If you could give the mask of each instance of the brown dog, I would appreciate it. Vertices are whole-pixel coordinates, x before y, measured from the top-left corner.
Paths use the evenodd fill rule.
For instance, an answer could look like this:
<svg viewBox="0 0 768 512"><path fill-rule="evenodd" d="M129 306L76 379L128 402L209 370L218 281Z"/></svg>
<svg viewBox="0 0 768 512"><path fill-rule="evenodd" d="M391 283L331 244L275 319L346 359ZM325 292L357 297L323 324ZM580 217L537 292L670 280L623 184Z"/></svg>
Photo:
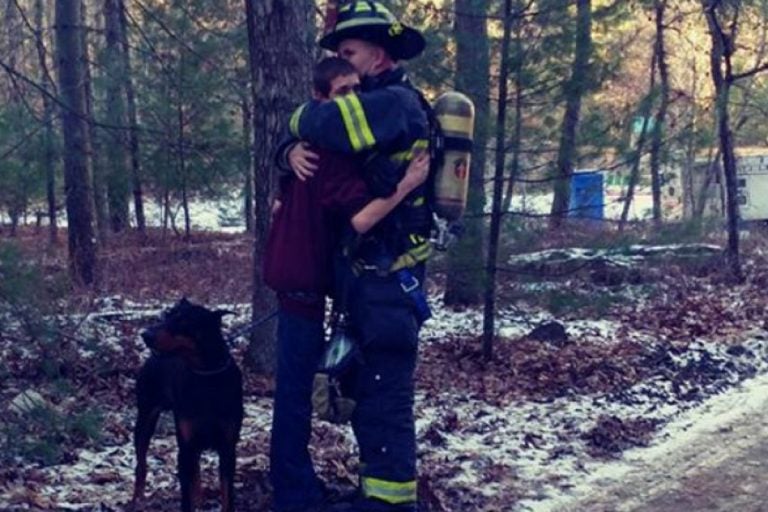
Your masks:
<svg viewBox="0 0 768 512"><path fill-rule="evenodd" d="M243 415L242 374L231 356L221 332L221 320L227 311L212 311L183 299L163 315L161 322L144 331L141 336L153 353L140 370L136 386L138 414L134 432L134 443L136 454L135 482L133 501L135 506L143 497L146 480L148 447L160 414L163 410L173 410L178 450L178 476L181 488L181 511L191 512L200 496L200 456L203 450L214 450L218 453L222 512L234 511L234 480L236 460L235 448L239 438Z"/></svg>

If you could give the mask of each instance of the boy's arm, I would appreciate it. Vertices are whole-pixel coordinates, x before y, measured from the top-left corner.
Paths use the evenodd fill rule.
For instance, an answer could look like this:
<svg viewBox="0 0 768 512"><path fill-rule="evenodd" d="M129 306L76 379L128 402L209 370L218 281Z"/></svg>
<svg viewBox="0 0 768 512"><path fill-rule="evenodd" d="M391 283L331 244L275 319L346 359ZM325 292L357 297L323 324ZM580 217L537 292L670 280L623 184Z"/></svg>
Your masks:
<svg viewBox="0 0 768 512"><path fill-rule="evenodd" d="M394 193L388 197L375 199L369 203L351 218L351 223L356 232L360 234L365 234L378 222L388 214L414 189L423 183L428 175L430 159L427 153L423 153L412 160L407 169L404 176L397 185Z"/></svg>
<svg viewBox="0 0 768 512"><path fill-rule="evenodd" d="M374 197L381 198L389 197L397 191L398 184L405 174L408 163L394 161L390 156L379 152L374 152L366 158L362 165L361 174L370 192Z"/></svg>

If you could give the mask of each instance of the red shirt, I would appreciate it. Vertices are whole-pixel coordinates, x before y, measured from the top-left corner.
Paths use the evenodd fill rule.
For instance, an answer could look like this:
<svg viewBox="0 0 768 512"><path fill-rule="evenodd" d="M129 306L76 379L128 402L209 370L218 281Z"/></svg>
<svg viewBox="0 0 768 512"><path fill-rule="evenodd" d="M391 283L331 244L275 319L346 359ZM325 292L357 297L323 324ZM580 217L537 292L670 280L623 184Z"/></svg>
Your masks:
<svg viewBox="0 0 768 512"><path fill-rule="evenodd" d="M365 183L359 175L353 159L349 156L320 149L314 149L319 155L318 168L313 178L303 181L290 177L281 184L281 205L273 219L267 242L264 260L264 278L267 285L277 292L282 307L292 312L315 318L322 318L324 310L323 296L329 292L332 284L332 254L337 243L339 232L350 219L372 200ZM315 301L295 300L295 294L312 294L321 298Z"/></svg>

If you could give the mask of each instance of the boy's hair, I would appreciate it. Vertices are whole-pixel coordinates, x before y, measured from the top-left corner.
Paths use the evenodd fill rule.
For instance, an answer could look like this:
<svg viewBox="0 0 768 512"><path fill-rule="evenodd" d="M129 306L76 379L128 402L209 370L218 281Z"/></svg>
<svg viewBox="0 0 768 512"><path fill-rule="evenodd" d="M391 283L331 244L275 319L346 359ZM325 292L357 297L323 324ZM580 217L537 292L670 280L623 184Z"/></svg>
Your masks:
<svg viewBox="0 0 768 512"><path fill-rule="evenodd" d="M356 69L346 60L339 57L326 57L318 62L315 66L313 72L313 86L316 92L324 97L328 97L331 89L331 82L336 78L340 76L345 76L357 73Z"/></svg>

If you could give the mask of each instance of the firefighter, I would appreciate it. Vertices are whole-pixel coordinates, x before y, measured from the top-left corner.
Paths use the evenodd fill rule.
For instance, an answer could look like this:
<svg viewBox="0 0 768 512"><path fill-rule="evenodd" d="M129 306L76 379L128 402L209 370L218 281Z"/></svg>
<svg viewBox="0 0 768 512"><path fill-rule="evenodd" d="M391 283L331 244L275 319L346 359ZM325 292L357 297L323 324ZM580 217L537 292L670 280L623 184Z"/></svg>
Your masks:
<svg viewBox="0 0 768 512"><path fill-rule="evenodd" d="M360 451L360 496L350 511L415 511L417 502L415 425L414 420L414 374L417 356L418 329L430 314L422 286L425 262L431 251L429 240L432 216L424 185L410 193L402 203L365 236L357 236L341 250L343 263L336 271L343 275L341 289L348 307L350 330L359 343L362 362L352 387L357 406L351 420ZM373 1L353 1L340 8L334 28L319 41L320 46L333 51L353 64L362 77L362 92L344 96L327 103L309 102L298 109L290 119L290 128L295 140L279 153L283 164L291 166L300 179L310 179L315 169L314 156L300 140L329 150L357 154L363 162L383 153L395 162L406 162L427 149L430 130L428 107L420 94L411 84L398 62L416 57L425 48L425 40L419 32L400 23L383 4ZM391 179L373 171L372 184Z"/></svg>

